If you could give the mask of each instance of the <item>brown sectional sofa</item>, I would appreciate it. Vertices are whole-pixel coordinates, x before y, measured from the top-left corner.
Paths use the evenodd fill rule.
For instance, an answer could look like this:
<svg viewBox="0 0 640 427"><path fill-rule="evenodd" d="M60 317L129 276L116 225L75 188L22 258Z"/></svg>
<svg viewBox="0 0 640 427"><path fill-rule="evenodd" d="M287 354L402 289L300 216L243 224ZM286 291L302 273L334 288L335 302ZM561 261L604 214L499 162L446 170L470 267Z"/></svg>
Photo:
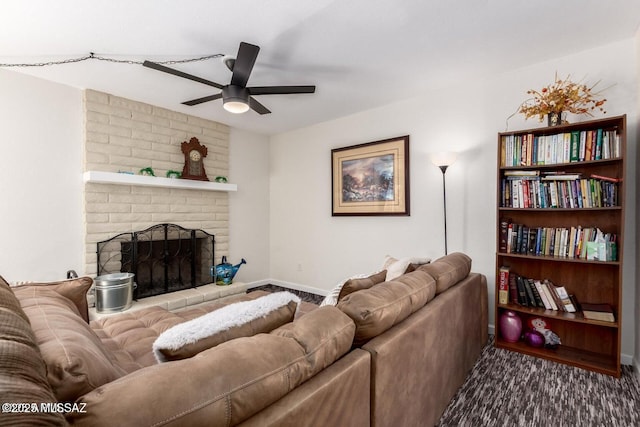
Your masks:
<svg viewBox="0 0 640 427"><path fill-rule="evenodd" d="M0 279L0 403L7 404L0 413L0 425L150 425L332 426L411 426L434 425L474 364L487 339L487 285L485 276L471 272L471 259L458 252L419 267L391 281L380 283L380 276L341 298L336 306L318 307L275 329L230 340L185 359L156 363L150 346L163 330L221 307L223 303L211 303L174 313L157 308L126 312L86 324L86 309L70 284L12 289ZM42 411L22 403L64 403L68 405ZM259 298L262 292L252 292L225 302ZM51 340L62 344L62 357L52 349Z"/></svg>

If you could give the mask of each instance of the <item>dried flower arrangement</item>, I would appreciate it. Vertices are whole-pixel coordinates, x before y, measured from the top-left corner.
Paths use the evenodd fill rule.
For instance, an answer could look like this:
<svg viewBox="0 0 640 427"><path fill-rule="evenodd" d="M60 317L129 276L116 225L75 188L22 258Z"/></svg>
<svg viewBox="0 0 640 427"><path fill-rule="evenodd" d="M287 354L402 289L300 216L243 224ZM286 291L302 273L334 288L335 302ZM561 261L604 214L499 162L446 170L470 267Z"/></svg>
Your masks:
<svg viewBox="0 0 640 427"><path fill-rule="evenodd" d="M598 82L589 87L585 84L572 82L569 75L564 80L558 79L557 72L554 83L543 88L539 91L535 90L528 90L527 94L534 96L526 101L519 107L518 112L524 114L526 119L537 115L541 123L545 115L552 113L556 113L569 112L575 114L585 114L593 117L592 111L597 109L606 114L603 105L607 99L596 99L601 92L595 92L593 91Z"/></svg>

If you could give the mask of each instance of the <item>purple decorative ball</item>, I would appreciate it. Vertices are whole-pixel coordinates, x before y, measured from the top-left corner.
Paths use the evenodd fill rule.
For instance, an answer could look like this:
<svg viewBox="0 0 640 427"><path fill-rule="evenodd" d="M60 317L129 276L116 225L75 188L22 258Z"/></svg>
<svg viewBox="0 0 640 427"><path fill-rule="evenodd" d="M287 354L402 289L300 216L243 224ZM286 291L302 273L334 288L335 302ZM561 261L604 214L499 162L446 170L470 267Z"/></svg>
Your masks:
<svg viewBox="0 0 640 427"><path fill-rule="evenodd" d="M525 331L524 338L525 342L529 345L533 347L543 347L545 343L545 337L539 332L535 330L530 330L526 332Z"/></svg>
<svg viewBox="0 0 640 427"><path fill-rule="evenodd" d="M521 336L522 330L522 321L520 317L514 311L508 310L502 313L499 320L499 328L500 334L505 341L510 342L515 342L519 341Z"/></svg>

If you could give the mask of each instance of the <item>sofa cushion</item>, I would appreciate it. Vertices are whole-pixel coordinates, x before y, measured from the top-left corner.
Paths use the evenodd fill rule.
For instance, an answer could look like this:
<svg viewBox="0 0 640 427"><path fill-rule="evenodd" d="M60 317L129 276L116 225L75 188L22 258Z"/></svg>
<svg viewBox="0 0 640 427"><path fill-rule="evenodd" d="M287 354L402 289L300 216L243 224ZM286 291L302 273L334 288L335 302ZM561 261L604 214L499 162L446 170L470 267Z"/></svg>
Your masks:
<svg viewBox="0 0 640 427"><path fill-rule="evenodd" d="M153 351L156 358L159 362L163 362L191 357L204 350L233 339L268 332L286 323L293 321L300 298L289 292L276 292L253 300L234 303L191 320L174 326L160 334L153 344Z"/></svg>
<svg viewBox="0 0 640 427"><path fill-rule="evenodd" d="M385 269L381 271L373 274L363 278L354 278L347 280L344 284L341 289L338 297L338 301L339 301L348 295L354 292L364 289L368 289L376 284L381 283L385 280L387 273Z"/></svg>
<svg viewBox="0 0 640 427"><path fill-rule="evenodd" d="M87 413L70 413L67 418L75 425L83 426L140 425L235 425L275 402L349 351L355 329L352 321L335 307L324 307L310 312L296 321L266 334L235 339L206 350L190 358L149 366L101 387L81 397L78 402L87 403ZM164 389L171 392L157 392Z"/></svg>
<svg viewBox="0 0 640 427"><path fill-rule="evenodd" d="M434 278L436 282L436 294L443 292L469 275L472 262L470 257L462 253L456 252L440 258L432 263L421 266L417 269L426 272Z"/></svg>
<svg viewBox="0 0 640 427"><path fill-rule="evenodd" d="M4 404L18 403L52 403L56 401L47 379L47 370L38 347L27 316L22 309L19 302L5 280L0 276L0 402ZM36 425L59 426L66 425L65 419L60 413L36 412L10 412L2 410L0 424L5 425Z"/></svg>
<svg viewBox="0 0 640 427"><path fill-rule="evenodd" d="M354 344L359 346L405 319L414 312L423 306L435 296L435 280L425 272L417 270L403 275L392 281L383 282L372 287L349 295L339 302L337 307L349 316L356 323L356 330Z"/></svg>
<svg viewBox="0 0 640 427"><path fill-rule="evenodd" d="M86 296L88 291L93 283L93 279L88 276L79 278L53 282L31 283L20 285L13 288L14 292L18 295L25 290L35 289L36 293L40 289L45 289L52 290L67 298L73 302L82 318L89 324L88 305Z"/></svg>
<svg viewBox="0 0 640 427"><path fill-rule="evenodd" d="M171 312L164 308L156 306L105 316L91 321L90 326L105 346L116 359L119 366L128 372L132 372L141 368L158 364L152 350L152 345L159 335L170 328L186 321L191 320L235 302L251 300L270 293L263 291L254 291L247 294L239 294L219 300L211 301Z"/></svg>
<svg viewBox="0 0 640 427"><path fill-rule="evenodd" d="M114 363L113 357L79 314L75 304L55 291L48 289L31 286L16 292L24 311L29 318L39 347L47 367L47 377L57 399L61 401L73 401L79 396L103 384L115 380L126 373Z"/></svg>

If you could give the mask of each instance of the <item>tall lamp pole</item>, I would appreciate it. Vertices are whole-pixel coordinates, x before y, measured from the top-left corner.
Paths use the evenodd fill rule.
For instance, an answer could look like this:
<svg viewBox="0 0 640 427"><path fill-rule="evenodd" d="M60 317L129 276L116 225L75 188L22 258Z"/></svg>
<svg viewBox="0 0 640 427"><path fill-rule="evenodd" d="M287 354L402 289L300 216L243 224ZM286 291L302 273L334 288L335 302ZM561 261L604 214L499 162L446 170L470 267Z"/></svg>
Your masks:
<svg viewBox="0 0 640 427"><path fill-rule="evenodd" d="M446 197L446 181L445 176L447 169L450 165L454 163L457 157L456 153L448 152L443 153L438 153L432 156L432 163L440 168L442 173L443 185L443 198L444 220L444 237L445 255L449 254L448 253L447 242L447 220Z"/></svg>

